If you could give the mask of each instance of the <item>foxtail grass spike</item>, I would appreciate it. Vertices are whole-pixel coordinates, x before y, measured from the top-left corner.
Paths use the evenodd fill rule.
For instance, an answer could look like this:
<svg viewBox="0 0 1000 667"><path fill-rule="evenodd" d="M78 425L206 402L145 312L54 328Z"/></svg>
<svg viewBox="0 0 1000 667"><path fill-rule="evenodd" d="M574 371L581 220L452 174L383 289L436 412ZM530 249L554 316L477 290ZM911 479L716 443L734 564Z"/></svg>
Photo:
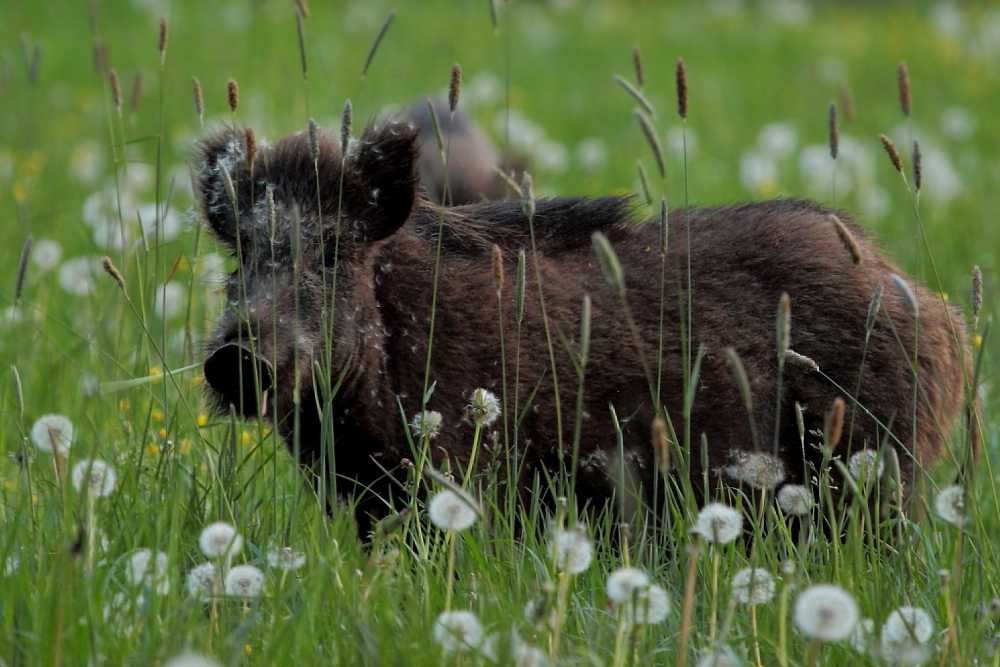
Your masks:
<svg viewBox="0 0 1000 667"><path fill-rule="evenodd" d="M192 82L192 90L194 106L195 110L200 122L203 120L204 109L201 85L197 77L192 77L191 84Z"/></svg>
<svg viewBox="0 0 1000 667"><path fill-rule="evenodd" d="M842 436L845 407L845 401L838 395L834 400L826 416L824 434L826 438L826 445L831 449L836 447Z"/></svg>
<svg viewBox="0 0 1000 667"><path fill-rule="evenodd" d="M880 309L882 296L884 289L882 283L877 283L874 288L869 303L866 318L866 334L870 334L874 327Z"/></svg>
<svg viewBox="0 0 1000 667"><path fill-rule="evenodd" d="M448 90L448 102L450 111L453 113L457 107L459 100L461 85L462 72L461 67L458 63L454 63L451 68Z"/></svg>
<svg viewBox="0 0 1000 667"><path fill-rule="evenodd" d="M780 298L776 322L776 334L778 358L782 363L790 346L791 315L790 312L790 296L786 293L782 293Z"/></svg>
<svg viewBox="0 0 1000 667"><path fill-rule="evenodd" d="M396 13L394 8L387 16L383 22L372 43L366 56L361 72L363 78L366 74L369 68L380 43L387 31Z"/></svg>
<svg viewBox="0 0 1000 667"><path fill-rule="evenodd" d="M94 45L93 52L93 65L97 73L103 76L104 72L106 71L107 65L106 47L103 40L97 40Z"/></svg>
<svg viewBox="0 0 1000 667"><path fill-rule="evenodd" d="M493 272L494 286L499 297L502 290L504 281L504 272L502 251L497 244L493 244L491 250L491 267Z"/></svg>
<svg viewBox="0 0 1000 667"><path fill-rule="evenodd" d="M227 102L230 109L234 114L237 109L239 104L239 91L237 83L234 79L230 78L227 83Z"/></svg>
<svg viewBox="0 0 1000 667"><path fill-rule="evenodd" d="M669 442L666 423L662 416L657 415L653 420L651 428L651 437L655 463L661 472L666 472L670 470L670 453Z"/></svg>
<svg viewBox="0 0 1000 667"><path fill-rule="evenodd" d="M675 81L677 97L678 113L681 119L686 120L688 113L688 87L686 77L686 70L682 59L678 57L675 67Z"/></svg>
<svg viewBox="0 0 1000 667"><path fill-rule="evenodd" d="M834 214L830 214L828 218L834 227L837 234L848 253L851 257L853 263L859 265L863 263L863 259L860 247L856 239L848 227Z"/></svg>
<svg viewBox="0 0 1000 667"><path fill-rule="evenodd" d="M257 150L257 145L254 132L251 127L246 127L244 130L244 137L246 148L247 162L251 169L252 170L254 163Z"/></svg>
<svg viewBox="0 0 1000 667"><path fill-rule="evenodd" d="M907 308L913 313L915 317L919 316L919 304L912 289L905 279L897 274L891 273L890 278L895 288L906 304Z"/></svg>
<svg viewBox="0 0 1000 667"><path fill-rule="evenodd" d="M849 123L853 122L855 116L854 101L849 87L845 84L841 84L839 91L840 108L844 122Z"/></svg>
<svg viewBox="0 0 1000 667"><path fill-rule="evenodd" d="M17 267L14 286L13 301L15 306L20 299L25 281L28 261L33 243L33 238L30 234L24 242Z"/></svg>
<svg viewBox="0 0 1000 667"><path fill-rule="evenodd" d="M309 118L308 123L308 138L310 159L315 163L319 158L319 147L318 128L313 118Z"/></svg>
<svg viewBox="0 0 1000 667"><path fill-rule="evenodd" d="M350 99L346 99L342 109L341 122L341 148L342 156L346 155L352 130L353 116L353 109Z"/></svg>
<svg viewBox="0 0 1000 667"><path fill-rule="evenodd" d="M657 166L658 173L662 179L665 175L665 167L662 148L655 129L647 116L640 109L634 109L633 113L639 125L645 139L652 153Z"/></svg>
<svg viewBox="0 0 1000 667"><path fill-rule="evenodd" d="M522 210L530 223L533 220L536 208L536 204L533 186L533 179L529 173L525 171L522 178L522 193L521 200Z"/></svg>
<svg viewBox="0 0 1000 667"><path fill-rule="evenodd" d="M639 48L637 44L634 44L632 48L632 55L633 63L636 85L638 88L642 88L644 84L643 65Z"/></svg>
<svg viewBox="0 0 1000 667"><path fill-rule="evenodd" d="M526 280L526 254L523 249L518 252L518 257L515 280L515 321L519 326L523 320Z"/></svg>
<svg viewBox="0 0 1000 667"><path fill-rule="evenodd" d="M592 241L597 258L608 283L622 299L625 295L625 282L621 265L614 250L606 236L600 232L593 232Z"/></svg>
<svg viewBox="0 0 1000 667"><path fill-rule="evenodd" d="M305 0L295 0L295 3L297 11L304 18L309 18L309 10Z"/></svg>
<svg viewBox="0 0 1000 667"><path fill-rule="evenodd" d="M912 164L914 183L915 192L920 193L922 184L922 156L919 141L915 139L913 143Z"/></svg>
<svg viewBox="0 0 1000 667"><path fill-rule="evenodd" d="M168 40L168 27L166 17L161 16L159 20L158 31L158 43L157 50L161 66L164 64Z"/></svg>
<svg viewBox="0 0 1000 667"><path fill-rule="evenodd" d="M18 417L23 417L24 407L23 391L19 372L17 368L13 363L10 366L12 386L14 392L16 409Z"/></svg>
<svg viewBox="0 0 1000 667"><path fill-rule="evenodd" d="M908 70L905 61L900 61L897 65L897 83L899 99L902 112L905 117L910 117L911 111L911 90Z"/></svg>
<svg viewBox="0 0 1000 667"><path fill-rule="evenodd" d="M971 291L971 307L974 317L978 318L982 305L983 299L982 273L979 266L975 265L972 270Z"/></svg>
<svg viewBox="0 0 1000 667"><path fill-rule="evenodd" d="M831 157L836 160L839 153L839 134L837 122L837 112L836 103L830 102L828 109L828 139Z"/></svg>
<svg viewBox="0 0 1000 667"><path fill-rule="evenodd" d="M612 78L639 104L648 115L655 117L655 111L652 105L646 98L641 91L623 77L615 73Z"/></svg>
<svg viewBox="0 0 1000 667"><path fill-rule="evenodd" d="M820 370L819 366L814 360L807 356L796 352L790 349L786 351L785 358L786 362L793 366L801 369L815 372Z"/></svg>
<svg viewBox="0 0 1000 667"><path fill-rule="evenodd" d="M113 67L109 72L109 82L111 90L113 103L116 109L120 110L122 105L122 98L119 78L116 71Z"/></svg>
<svg viewBox="0 0 1000 667"><path fill-rule="evenodd" d="M122 291L125 292L125 282L123 277L119 270L115 266L110 258L106 256L102 258L101 263L102 268L115 282Z"/></svg>
<svg viewBox="0 0 1000 667"><path fill-rule="evenodd" d="M878 137L894 168L901 174L903 173L903 168L901 159L897 150L894 144L890 138L883 134L879 134Z"/></svg>
<svg viewBox="0 0 1000 667"><path fill-rule="evenodd" d="M725 351L727 362L732 372L748 413L752 413L753 405L752 394L748 377L741 359L735 349L731 347L727 347Z"/></svg>
<svg viewBox="0 0 1000 667"><path fill-rule="evenodd" d="M579 350L579 362L581 366L585 366L589 355L589 351L591 331L591 325L592 305L590 296L585 294L583 298L581 309L580 335Z"/></svg>
<svg viewBox="0 0 1000 667"><path fill-rule="evenodd" d="M488 10L489 10L491 25L495 32L498 26L496 4L496 0L487 0Z"/></svg>

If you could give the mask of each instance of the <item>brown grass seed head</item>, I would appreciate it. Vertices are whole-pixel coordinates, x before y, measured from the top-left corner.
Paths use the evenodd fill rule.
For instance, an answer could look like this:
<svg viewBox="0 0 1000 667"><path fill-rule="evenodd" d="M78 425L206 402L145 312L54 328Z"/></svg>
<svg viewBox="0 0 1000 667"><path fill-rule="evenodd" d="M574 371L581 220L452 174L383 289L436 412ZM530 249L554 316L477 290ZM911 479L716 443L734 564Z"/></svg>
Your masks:
<svg viewBox="0 0 1000 667"><path fill-rule="evenodd" d="M113 67L109 72L109 82L111 90L113 102L115 107L120 110L122 103L121 89L118 75L115 69Z"/></svg>
<svg viewBox="0 0 1000 667"><path fill-rule="evenodd" d="M123 276L115 266L110 258L111 257L104 256L101 261L102 268L116 283L123 292L125 291L125 282Z"/></svg>
<svg viewBox="0 0 1000 667"><path fill-rule="evenodd" d="M911 90L909 77L907 67L904 61L900 61L897 65L897 83L899 99L902 111L904 116L909 117L911 113Z"/></svg>
<svg viewBox="0 0 1000 667"><path fill-rule="evenodd" d="M879 134L878 137L883 146L884 149L897 172L901 174L903 173L903 168L901 159L897 150L894 144L890 138L883 134Z"/></svg>
<svg viewBox="0 0 1000 667"><path fill-rule="evenodd" d="M197 77L192 77L191 84L192 82L192 90L194 107L200 121L203 117L203 110L204 112L201 84Z"/></svg>
<svg viewBox="0 0 1000 667"><path fill-rule="evenodd" d="M634 43L632 50L633 65L635 74L636 84L640 89L644 84L643 67L640 51L638 45Z"/></svg>
<svg viewBox="0 0 1000 667"><path fill-rule="evenodd" d="M255 138L254 132L251 127L246 127L244 130L244 137L246 145L247 162L252 170L257 150L257 144Z"/></svg>
<svg viewBox="0 0 1000 667"><path fill-rule="evenodd" d="M504 279L504 274L502 252L499 246L494 243L491 249L491 265L493 273L494 283L495 288L498 295L501 293Z"/></svg>
<svg viewBox="0 0 1000 667"><path fill-rule="evenodd" d="M142 89L142 75L140 71L137 71L134 77L130 101L130 113L135 113L137 109Z"/></svg>
<svg viewBox="0 0 1000 667"><path fill-rule="evenodd" d="M237 109L239 104L239 91L237 83L234 79L230 78L227 83L227 101L229 107L234 114Z"/></svg>
<svg viewBox="0 0 1000 667"><path fill-rule="evenodd" d="M922 156L920 148L919 141L915 139L913 143L912 165L915 190L918 194L921 190L922 180Z"/></svg>
<svg viewBox="0 0 1000 667"><path fill-rule="evenodd" d="M448 90L448 97L449 109L453 114L458 104L461 85L462 72L461 67L458 63L454 63L451 68Z"/></svg>
<svg viewBox="0 0 1000 667"><path fill-rule="evenodd" d="M353 114L352 104L350 99L346 99L342 109L341 122L341 147L342 157L346 156L352 130Z"/></svg>
<svg viewBox="0 0 1000 667"><path fill-rule="evenodd" d="M971 291L971 306L974 317L978 318L982 306L983 298L982 273L979 266L975 265L972 270Z"/></svg>
<svg viewBox="0 0 1000 667"><path fill-rule="evenodd" d="M828 218L834 227L838 236L851 257L853 263L859 265L863 263L863 258L861 252L860 246L852 233L846 225L834 214L830 214Z"/></svg>
<svg viewBox="0 0 1000 667"><path fill-rule="evenodd" d="M826 421L825 436L828 438L826 443L828 447L833 448L838 444L842 436L845 407L845 403L842 397L838 396L834 400L829 411L826 416Z"/></svg>
<svg viewBox="0 0 1000 667"><path fill-rule="evenodd" d="M837 159L839 152L839 134L837 122L837 111L835 102L830 102L828 109L828 139L830 151L832 159Z"/></svg>

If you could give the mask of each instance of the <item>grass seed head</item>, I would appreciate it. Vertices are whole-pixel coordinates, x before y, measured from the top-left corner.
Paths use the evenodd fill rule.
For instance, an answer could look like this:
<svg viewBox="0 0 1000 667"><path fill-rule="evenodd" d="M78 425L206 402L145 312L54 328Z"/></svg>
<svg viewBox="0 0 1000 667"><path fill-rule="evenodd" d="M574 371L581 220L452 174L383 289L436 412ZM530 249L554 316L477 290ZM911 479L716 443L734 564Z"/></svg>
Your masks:
<svg viewBox="0 0 1000 667"><path fill-rule="evenodd" d="M158 38L157 49L159 58L162 66L166 54L168 39L168 25L165 17L161 16L159 20L158 29Z"/></svg>
<svg viewBox="0 0 1000 667"><path fill-rule="evenodd" d="M341 150L342 156L346 156L351 136L353 119L353 107L350 99L346 99L342 109L341 120Z"/></svg>
<svg viewBox="0 0 1000 667"><path fill-rule="evenodd" d="M318 127L313 118L309 118L308 123L308 138L310 159L315 163L318 161L320 152L318 133Z"/></svg>
<svg viewBox="0 0 1000 667"><path fill-rule="evenodd" d="M904 61L900 61L897 65L897 85L900 104L902 112L905 117L909 117L911 113L911 89L907 66Z"/></svg>
<svg viewBox="0 0 1000 667"><path fill-rule="evenodd" d="M688 113L688 88L684 63L682 59L678 58L675 64L675 84L677 97L678 111L680 118L686 120Z"/></svg>
<svg viewBox="0 0 1000 667"><path fill-rule="evenodd" d="M878 137L895 170L901 174L903 173L903 168L901 159L895 145L889 137L883 134L879 134Z"/></svg>
<svg viewBox="0 0 1000 667"><path fill-rule="evenodd" d="M855 265L861 265L863 262L863 257L860 246L853 234L840 218L834 214L830 214L828 217L841 241Z"/></svg>
<svg viewBox="0 0 1000 667"><path fill-rule="evenodd" d="M461 67L458 63L454 63L451 68L448 90L448 102L450 111L454 113L457 107L459 100L461 86L462 72Z"/></svg>
<svg viewBox="0 0 1000 667"><path fill-rule="evenodd" d="M794 367L813 372L818 372L820 369L817 363L809 357L790 349L786 351L785 358L787 363Z"/></svg>
<svg viewBox="0 0 1000 667"><path fill-rule="evenodd" d="M253 129L247 126L244 130L244 138L246 146L246 159L252 171L257 151L257 143L255 139L255 135Z"/></svg>
<svg viewBox="0 0 1000 667"><path fill-rule="evenodd" d="M504 275L502 251L498 245L494 243L491 249L491 267L493 272L494 286L496 291L499 296L502 291L504 279Z"/></svg>
<svg viewBox="0 0 1000 667"><path fill-rule="evenodd" d="M907 307L916 319L919 315L919 304L913 291L908 282L898 274L892 273L890 277L892 283L898 293L903 299Z"/></svg>
<svg viewBox="0 0 1000 667"><path fill-rule="evenodd" d="M832 449L839 443L842 436L845 410L845 401L838 395L832 403L831 407L826 416L825 423L824 433L826 440L826 445Z"/></svg>
<svg viewBox="0 0 1000 667"><path fill-rule="evenodd" d="M791 326L790 303L790 298L786 291L780 296L776 324L776 334L778 358L783 361L786 353L790 348L790 334Z"/></svg>
<svg viewBox="0 0 1000 667"><path fill-rule="evenodd" d="M837 110L835 102L830 102L828 109L828 140L831 157L833 160L837 159L839 152L839 132L837 122Z"/></svg>
<svg viewBox="0 0 1000 667"><path fill-rule="evenodd" d="M237 83L234 79L230 78L227 83L227 102L231 112L235 113L239 105L239 91Z"/></svg>
<svg viewBox="0 0 1000 667"><path fill-rule="evenodd" d="M142 73L138 70L133 78L133 82L130 100L130 108L129 106L130 113L134 114L137 110L142 91Z"/></svg>
<svg viewBox="0 0 1000 667"><path fill-rule="evenodd" d="M643 65L641 55L638 45L634 44L632 47L632 56L636 85L640 88L644 86Z"/></svg>
<svg viewBox="0 0 1000 667"><path fill-rule="evenodd" d="M655 460L658 469L662 472L666 472L670 470L670 453L669 442L666 423L662 416L657 415L653 420L651 430L651 437Z"/></svg>
<svg viewBox="0 0 1000 667"><path fill-rule="evenodd" d="M192 77L191 84L192 82L192 90L194 107L200 122L203 117L204 109L201 85L197 77Z"/></svg>
<svg viewBox="0 0 1000 667"><path fill-rule="evenodd" d="M665 165L662 147L656 131L648 116L637 108L633 110L633 114L652 153L657 167L657 171L662 179L665 175Z"/></svg>
<svg viewBox="0 0 1000 667"><path fill-rule="evenodd" d="M113 103L116 109L120 110L122 105L122 97L120 83L116 69L112 68L109 72L109 82L111 90Z"/></svg>
<svg viewBox="0 0 1000 667"><path fill-rule="evenodd" d="M13 303L17 304L21 297L25 281L28 262L34 241L33 237L30 234L25 240L19 258L15 279L13 297Z"/></svg>
<svg viewBox="0 0 1000 667"><path fill-rule="evenodd" d="M123 292L125 291L125 282L123 276L115 266L110 258L106 256L102 258L101 263L102 268L116 283Z"/></svg>
<svg viewBox="0 0 1000 667"><path fill-rule="evenodd" d="M912 160L912 166L915 191L919 194L921 190L922 182L922 155L919 142L918 140L914 139L913 143Z"/></svg>
<svg viewBox="0 0 1000 667"><path fill-rule="evenodd" d="M606 236L600 232L593 232L592 239L594 250L607 282L621 299L625 297L625 284L622 267L614 250Z"/></svg>
<svg viewBox="0 0 1000 667"><path fill-rule="evenodd" d="M983 303L983 296L982 273L979 266L975 265L972 270L971 287L971 308L974 316L977 320Z"/></svg>

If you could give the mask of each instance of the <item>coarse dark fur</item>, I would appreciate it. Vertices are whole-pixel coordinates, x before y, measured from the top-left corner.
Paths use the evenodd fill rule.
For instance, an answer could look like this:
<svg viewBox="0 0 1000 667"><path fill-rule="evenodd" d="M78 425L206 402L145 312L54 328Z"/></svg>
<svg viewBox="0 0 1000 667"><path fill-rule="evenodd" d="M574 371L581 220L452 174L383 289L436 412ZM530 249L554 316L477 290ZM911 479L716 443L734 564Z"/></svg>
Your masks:
<svg viewBox="0 0 1000 667"><path fill-rule="evenodd" d="M503 177L497 173L496 169L502 170L518 182L525 168L525 160L517 155L502 155L472 119L460 109L451 112L445 99L431 98L443 146L439 146L427 100L416 101L405 110L405 116L419 127L420 156L418 162L420 181L429 201L457 206L507 198L513 193ZM447 157L447 171L442 153Z"/></svg>
<svg viewBox="0 0 1000 667"><path fill-rule="evenodd" d="M246 418L258 415L267 388L267 413L303 466L316 472L322 458L335 472L338 492L364 495L358 514L383 512L405 459L413 458L403 423L422 408L436 242L442 233L430 379L435 388L426 408L443 414L442 429L429 448L435 462L450 456L454 470L465 470L474 432L465 410L473 390L482 386L502 395L499 323L502 317L506 370L509 419L524 414L517 428L520 490L529 489L539 472L560 470L553 386L534 269L537 260L552 335L567 457L575 410L577 378L573 367L583 296L592 297L591 339L586 374L576 488L580 500L601 503L613 495L619 462L609 406L615 407L623 431L625 466L647 492L656 473L650 443L653 402L640 359L661 370L662 404L679 431L683 421L682 304L691 299L693 345L705 347L691 414L692 444L705 437L710 484L757 483L745 457L759 446L767 472L787 483L803 483L822 457L811 434L802 450L793 406L803 405L806 431L817 431L838 391L826 379L795 364L785 365L781 406L776 406L778 374L774 320L782 292L791 295L791 349L814 360L824 373L848 390L892 434L850 403L837 456L886 444L897 448L905 482L934 460L965 402L967 365L962 317L930 292L910 283L919 305L917 431L912 420L914 317L889 275L900 274L845 212L837 212L859 244L863 263L855 265L821 204L791 198L672 212L669 251L661 264L658 224L633 222L633 203L625 197L539 199L533 221L538 257L532 255L529 225L520 203L505 201L442 209L419 198L417 129L410 123L390 120L369 124L343 160L337 142L320 133L315 165L306 133L293 134L264 149L249 166L242 131L225 130L202 142L196 167L199 193L208 226L241 263L225 286L230 305L207 345L207 395L217 412L236 406ZM620 301L605 279L590 242L595 230L607 235L620 260L641 349L636 349ZM755 434L726 357L727 346L738 351L751 385ZM516 256L527 250L524 320L520 330L514 325ZM498 311L491 260L493 243L503 250L502 316ZM884 285L881 308L866 346L866 320L874 285ZM698 444L688 453L691 481L699 488L703 469ZM662 270L664 266L662 364L658 366ZM776 413L781 424L777 459L770 458ZM480 467L509 452L481 449ZM684 277L690 231L690 291ZM274 215L270 219L267 190L273 191Z"/></svg>

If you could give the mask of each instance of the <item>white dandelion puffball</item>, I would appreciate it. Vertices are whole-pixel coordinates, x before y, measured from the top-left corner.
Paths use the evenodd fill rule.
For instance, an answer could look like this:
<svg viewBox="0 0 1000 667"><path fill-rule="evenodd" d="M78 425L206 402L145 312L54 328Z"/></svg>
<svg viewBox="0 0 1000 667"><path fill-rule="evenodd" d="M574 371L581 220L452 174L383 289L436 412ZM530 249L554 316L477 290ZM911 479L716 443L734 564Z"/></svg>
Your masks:
<svg viewBox="0 0 1000 667"><path fill-rule="evenodd" d="M56 241L51 239L40 239L34 243L31 252L31 259L37 268L43 271L47 271L56 267L61 259L62 251L60 244Z"/></svg>
<svg viewBox="0 0 1000 667"><path fill-rule="evenodd" d="M729 646L725 645L720 645L708 650L698 662L696 667L740 667L743 663Z"/></svg>
<svg viewBox="0 0 1000 667"><path fill-rule="evenodd" d="M963 487L956 485L951 485L940 490L935 499L934 504L935 512L940 518L949 523L956 526L961 526L965 520L964 494Z"/></svg>
<svg viewBox="0 0 1000 667"><path fill-rule="evenodd" d="M869 449L863 449L856 452L849 458L848 465L848 470L851 476L861 484L868 484L876 479L881 478L884 473L885 463L875 450Z"/></svg>
<svg viewBox="0 0 1000 667"><path fill-rule="evenodd" d="M846 591L838 586L829 584L812 586L800 593L796 601L794 611L794 622L805 634L823 641L839 641L849 637L858 621L859 614L857 605L853 597Z"/></svg>
<svg viewBox="0 0 1000 667"><path fill-rule="evenodd" d="M733 463L724 467L723 472L735 479L758 489L772 489L784 481L786 476L784 462L780 459L768 453L734 450L730 453Z"/></svg>
<svg viewBox="0 0 1000 667"><path fill-rule="evenodd" d="M95 459L80 461L74 465L71 472L71 479L74 489L78 492L86 490L87 495L94 498L108 496L114 491L117 478L113 467L101 460Z"/></svg>
<svg viewBox="0 0 1000 667"><path fill-rule="evenodd" d="M666 592L660 585L653 584L637 590L630 600L624 604L626 622L631 625L656 624L665 621L669 611L669 600Z"/></svg>
<svg viewBox="0 0 1000 667"><path fill-rule="evenodd" d="M630 600L636 590L649 586L650 582L648 575L639 568L627 567L615 571L608 576L606 583L606 596L616 604L621 604Z"/></svg>
<svg viewBox="0 0 1000 667"><path fill-rule="evenodd" d="M547 667L549 664L546 654L539 648L522 642L516 646L514 653L514 663L515 667Z"/></svg>
<svg viewBox="0 0 1000 667"><path fill-rule="evenodd" d="M207 657L193 653L184 653L169 659L163 665L163 667L221 667L219 663Z"/></svg>
<svg viewBox="0 0 1000 667"><path fill-rule="evenodd" d="M264 574L257 568L251 565L238 565L229 570L226 576L225 585L226 595L246 598L258 596L263 588L265 580Z"/></svg>
<svg viewBox="0 0 1000 667"><path fill-rule="evenodd" d="M429 502L427 508L428 517L434 525L444 530L465 530L475 523L477 514L471 505L457 493L448 488L437 493Z"/></svg>
<svg viewBox="0 0 1000 667"><path fill-rule="evenodd" d="M588 568L592 560L593 546L585 531L582 527L577 527L570 530L563 530L557 531L554 540L557 567L561 570L574 574L581 573Z"/></svg>
<svg viewBox="0 0 1000 667"><path fill-rule="evenodd" d="M287 571L296 570L305 564L306 560L305 554L295 551L290 547L272 547L266 554L266 559L270 567Z"/></svg>
<svg viewBox="0 0 1000 667"><path fill-rule="evenodd" d="M477 388L473 392L468 411L474 421L480 423L482 427L489 427L498 419L501 414L501 407L499 398L492 392L483 388Z"/></svg>
<svg viewBox="0 0 1000 667"><path fill-rule="evenodd" d="M738 602L746 604L762 604L772 599L775 593L775 581L773 576L766 570L758 568L745 568L738 571L732 578L732 595Z"/></svg>
<svg viewBox="0 0 1000 667"><path fill-rule="evenodd" d="M874 634L875 624L873 620L869 618L864 618L857 623L849 638L849 645L856 651L860 653L867 653Z"/></svg>
<svg viewBox="0 0 1000 667"><path fill-rule="evenodd" d="M224 558L228 560L241 551L243 543L242 538L233 526L224 522L215 522L205 527L200 534L198 542L202 553L209 558Z"/></svg>
<svg viewBox="0 0 1000 667"><path fill-rule="evenodd" d="M428 439L433 439L439 434L443 419L442 414L437 411L424 411L413 416L410 423L410 427L414 436L421 437L426 434Z"/></svg>
<svg viewBox="0 0 1000 667"><path fill-rule="evenodd" d="M67 417L57 414L47 414L38 418L34 423L30 432L30 436L34 444L40 451L60 454L66 456L72 444L74 432L72 423Z"/></svg>
<svg viewBox="0 0 1000 667"><path fill-rule="evenodd" d="M214 562L207 562L196 566L189 571L186 580L186 586L190 594L194 597L204 601L209 600L215 593L219 592L216 588L218 579L219 581L217 568Z"/></svg>
<svg viewBox="0 0 1000 667"><path fill-rule="evenodd" d="M928 642L932 637L934 630L934 624L929 614L922 608L910 606L903 606L890 613L882 628L882 637L883 643L899 643L905 640L912 639L921 644Z"/></svg>
<svg viewBox="0 0 1000 667"><path fill-rule="evenodd" d="M483 636L483 630L475 614L468 611L456 610L441 612L434 623L433 632L434 639L442 648L445 653L449 654L469 649L474 649L480 646Z"/></svg>
<svg viewBox="0 0 1000 667"><path fill-rule="evenodd" d="M699 535L709 542L716 542L723 544L733 541L741 534L743 525L743 517L740 512L727 505L720 503L709 503L702 508L691 531Z"/></svg>
<svg viewBox="0 0 1000 667"><path fill-rule="evenodd" d="M127 567L127 575L129 580L133 585L147 587L161 594L169 593L169 581L167 574L168 556L163 552L156 552L143 548L131 553Z"/></svg>
<svg viewBox="0 0 1000 667"><path fill-rule="evenodd" d="M786 515L799 516L803 516L809 514L815 502L811 490L804 486L792 484L786 484L780 488L776 495L776 501L780 508Z"/></svg>
<svg viewBox="0 0 1000 667"><path fill-rule="evenodd" d="M57 271L57 280L60 286L68 293L75 296L85 297L95 289L94 272L95 259L88 257L78 257L67 260L60 265Z"/></svg>

